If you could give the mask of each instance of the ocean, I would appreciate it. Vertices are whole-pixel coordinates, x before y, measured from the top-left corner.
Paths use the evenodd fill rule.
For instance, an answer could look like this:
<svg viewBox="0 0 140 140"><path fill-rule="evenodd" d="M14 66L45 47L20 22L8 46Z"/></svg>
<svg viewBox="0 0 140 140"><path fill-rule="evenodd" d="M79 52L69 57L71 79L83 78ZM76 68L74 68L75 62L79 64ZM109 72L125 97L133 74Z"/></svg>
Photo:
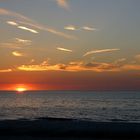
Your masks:
<svg viewBox="0 0 140 140"><path fill-rule="evenodd" d="M140 122L140 92L132 91L104 91L100 92L94 91L28 91L20 93L13 91L0 91L0 120L4 120L29 119L33 119L46 117L57 118L66 118L82 120L86 120L102 122L111 122L115 121L132 122Z"/></svg>

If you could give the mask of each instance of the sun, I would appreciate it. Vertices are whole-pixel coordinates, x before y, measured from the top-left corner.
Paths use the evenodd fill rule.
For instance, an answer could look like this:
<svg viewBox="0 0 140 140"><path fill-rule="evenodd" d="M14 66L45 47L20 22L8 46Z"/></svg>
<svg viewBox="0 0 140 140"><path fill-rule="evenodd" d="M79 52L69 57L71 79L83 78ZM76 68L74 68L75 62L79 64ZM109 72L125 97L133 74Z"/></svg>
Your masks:
<svg viewBox="0 0 140 140"><path fill-rule="evenodd" d="M27 88L23 87L18 87L17 86L16 91L20 93L21 92L27 91Z"/></svg>
<svg viewBox="0 0 140 140"><path fill-rule="evenodd" d="M27 91L30 91L35 90L34 86L31 84L14 84L11 88L11 90L16 91L18 93L23 93Z"/></svg>

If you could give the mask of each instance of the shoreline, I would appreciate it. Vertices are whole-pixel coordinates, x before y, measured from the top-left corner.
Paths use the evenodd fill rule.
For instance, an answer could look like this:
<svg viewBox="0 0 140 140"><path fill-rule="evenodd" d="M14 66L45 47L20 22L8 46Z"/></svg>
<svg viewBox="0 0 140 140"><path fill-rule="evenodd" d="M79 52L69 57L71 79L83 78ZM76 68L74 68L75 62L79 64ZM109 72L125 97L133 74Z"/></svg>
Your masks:
<svg viewBox="0 0 140 140"><path fill-rule="evenodd" d="M97 122L80 120L72 119L52 118L37 118L39 119L30 120L26 119L12 120L6 120L0 121L0 138L4 137L8 137L6 139L11 136L17 137L21 137L23 136L35 138L35 137L42 138L62 138L66 139L73 138L80 138L89 139L93 138L104 139L132 139L140 139L140 123L119 122Z"/></svg>

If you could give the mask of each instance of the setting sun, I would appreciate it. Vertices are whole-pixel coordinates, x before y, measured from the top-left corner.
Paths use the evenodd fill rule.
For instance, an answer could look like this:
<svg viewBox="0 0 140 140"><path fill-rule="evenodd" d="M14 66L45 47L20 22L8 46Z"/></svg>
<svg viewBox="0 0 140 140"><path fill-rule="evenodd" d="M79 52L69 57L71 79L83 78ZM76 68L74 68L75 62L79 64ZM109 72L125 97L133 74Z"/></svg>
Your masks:
<svg viewBox="0 0 140 140"><path fill-rule="evenodd" d="M14 86L14 90L18 92L22 92L26 91L30 89L28 85L23 84L19 84Z"/></svg>
<svg viewBox="0 0 140 140"><path fill-rule="evenodd" d="M18 92L23 92L27 90L26 88L22 87L17 87L16 90Z"/></svg>

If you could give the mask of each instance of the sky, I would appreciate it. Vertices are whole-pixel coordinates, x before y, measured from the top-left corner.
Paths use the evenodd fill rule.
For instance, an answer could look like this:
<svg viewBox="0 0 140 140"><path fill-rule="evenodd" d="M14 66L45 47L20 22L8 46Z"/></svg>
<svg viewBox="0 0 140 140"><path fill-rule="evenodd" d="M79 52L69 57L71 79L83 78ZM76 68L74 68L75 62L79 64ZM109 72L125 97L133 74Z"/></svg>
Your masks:
<svg viewBox="0 0 140 140"><path fill-rule="evenodd" d="M12 90L18 85L26 86L30 90L108 90L140 90L140 27L140 0L60 0L0 0L0 81L0 90Z"/></svg>

